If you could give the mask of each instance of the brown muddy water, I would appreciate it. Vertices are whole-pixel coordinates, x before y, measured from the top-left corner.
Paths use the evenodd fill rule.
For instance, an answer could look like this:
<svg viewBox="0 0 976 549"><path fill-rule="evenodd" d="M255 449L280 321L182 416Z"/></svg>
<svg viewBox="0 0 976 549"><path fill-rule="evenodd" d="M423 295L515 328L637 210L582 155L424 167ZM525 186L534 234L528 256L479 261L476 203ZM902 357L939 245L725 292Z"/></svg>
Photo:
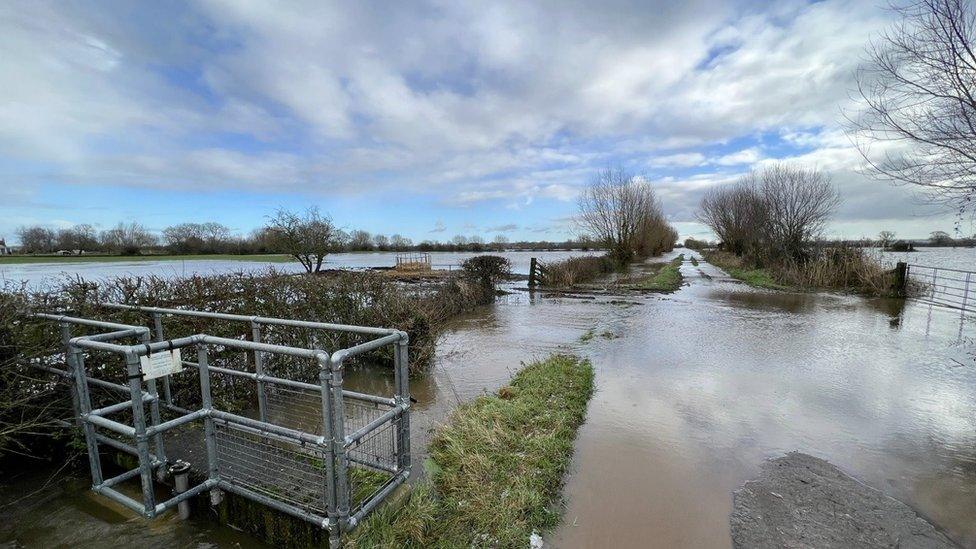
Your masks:
<svg viewBox="0 0 976 549"><path fill-rule="evenodd" d="M976 370L963 362L959 314L910 303L827 294L791 294L756 290L730 280L703 260L697 268L686 261L682 269L687 285L671 295L550 297L518 291L493 306L458 320L439 342L437 363L427 376L411 381L417 402L413 418L415 463L420 463L428 435L458 403L497 389L519 368L519 364L561 350L590 357L597 371L597 389L580 433L565 490L566 508L562 527L545 536L548 547L730 547L731 492L758 472L761 461L796 449L828 460L863 481L912 506L964 546L976 547ZM254 540L201 519L183 525L171 515L148 524L88 492L86 478L65 481L18 505L20 510L0 523L0 544L36 546L118 545L132 542L144 546L253 546ZM347 375L351 387L375 390L393 384L389 376L361 370ZM976 336L976 321L962 323L964 336ZM28 492L26 478L13 491Z"/></svg>

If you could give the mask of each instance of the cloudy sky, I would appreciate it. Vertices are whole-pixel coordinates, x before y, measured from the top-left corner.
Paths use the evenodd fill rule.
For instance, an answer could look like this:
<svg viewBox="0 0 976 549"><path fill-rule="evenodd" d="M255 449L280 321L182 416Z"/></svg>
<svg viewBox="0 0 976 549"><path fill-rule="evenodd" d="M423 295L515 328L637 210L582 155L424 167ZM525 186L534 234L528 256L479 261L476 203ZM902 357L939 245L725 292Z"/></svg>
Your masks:
<svg viewBox="0 0 976 549"><path fill-rule="evenodd" d="M860 176L860 159L843 130L843 113L850 109L853 74L869 39L891 22L892 14L873 1L774 2L624 1L349 3L218 0L194 2L49 2L34 1L0 3L0 237L25 224L67 225L84 222L103 227L134 219L156 230L177 222L217 220L243 233L261 225L274 209L318 205L342 226L425 239L447 239L456 234L505 235L512 239L560 239L574 234L575 196L601 167L620 166L651 179L682 236L707 234L693 219L700 193L766 162L788 158L830 172L845 200L830 229L833 235L855 237L890 229L905 237L921 237L936 229L952 230L953 216L923 205L910 191Z"/></svg>

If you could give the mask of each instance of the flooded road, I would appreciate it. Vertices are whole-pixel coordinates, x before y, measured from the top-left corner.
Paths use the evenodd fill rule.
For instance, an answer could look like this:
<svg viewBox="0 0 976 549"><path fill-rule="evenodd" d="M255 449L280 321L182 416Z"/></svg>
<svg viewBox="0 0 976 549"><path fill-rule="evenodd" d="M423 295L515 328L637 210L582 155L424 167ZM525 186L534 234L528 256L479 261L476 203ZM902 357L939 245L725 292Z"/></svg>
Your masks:
<svg viewBox="0 0 976 549"><path fill-rule="evenodd" d="M796 449L828 460L870 485L910 504L965 546L976 546L976 371L949 359L958 329L958 313L935 310L930 322L928 307L848 296L774 293L751 289L723 278L720 272L702 262L700 271L686 262L682 270L689 285L676 293L643 306L638 313L609 320L621 339L595 342L588 353L597 368L597 392L579 436L573 470L566 489L568 506L563 525L552 540L557 547L729 547L730 492L755 475L762 460Z"/></svg>
<svg viewBox="0 0 976 549"><path fill-rule="evenodd" d="M562 526L546 538L547 547L730 547L731 492L758 472L761 461L795 449L826 459L864 482L906 502L964 546L976 547L976 367L960 364L959 313L899 301L826 294L793 294L757 290L730 280L706 262L695 267L687 259L681 269L687 284L673 294L559 297L515 291L493 306L461 318L440 338L435 366L427 376L412 380L415 463L420 464L428 435L457 404L504 385L521 363L559 351L580 353L594 361L597 388L579 435L565 491L566 509ZM14 541L29 545L71 545L85 531L84 540L103 539L115 544L253 546L253 540L203 521L180 525L168 517L150 526L119 511L118 518L105 519L109 503L88 493L82 481L75 490L45 500L15 524L0 525L0 543ZM393 384L389 376L368 372L349 372L349 387L374 390ZM966 336L976 334L972 319L963 325Z"/></svg>

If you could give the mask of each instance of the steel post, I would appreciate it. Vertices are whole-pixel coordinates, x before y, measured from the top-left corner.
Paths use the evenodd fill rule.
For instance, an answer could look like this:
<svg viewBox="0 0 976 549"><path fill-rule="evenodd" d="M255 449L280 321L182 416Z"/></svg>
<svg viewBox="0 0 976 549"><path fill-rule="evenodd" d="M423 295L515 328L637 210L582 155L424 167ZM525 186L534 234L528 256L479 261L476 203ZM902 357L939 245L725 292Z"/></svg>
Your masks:
<svg viewBox="0 0 976 549"><path fill-rule="evenodd" d="M260 421L268 422L267 409L267 399L265 382L258 376L256 385L259 415ZM259 376L264 376L264 371L263 365L264 361L264 353L258 349L254 349L254 359L255 373ZM262 343L261 325L255 321L251 321L252 341L255 343Z"/></svg>
<svg viewBox="0 0 976 549"><path fill-rule="evenodd" d="M153 313L152 315L154 328L154 340L157 342L161 342L165 340L164 336L162 320L162 315L159 313ZM169 376L163 377L163 391L166 404L171 405L173 404L170 380Z"/></svg>
<svg viewBox="0 0 976 549"><path fill-rule="evenodd" d="M89 389L85 372L84 355L82 351L69 345L69 353L75 374L75 385L78 392L80 416L83 420L83 428L88 454L93 486L100 485L103 481L97 438L94 425L88 419L88 414L91 410L91 402Z"/></svg>
<svg viewBox="0 0 976 549"><path fill-rule="evenodd" d="M394 345L395 385L396 394L395 398L397 405L404 408L399 418L397 430L397 461L399 470L408 471L411 467L410 444L410 401L409 378L408 337L405 332L400 340Z"/></svg>
<svg viewBox="0 0 976 549"><path fill-rule="evenodd" d="M341 530L346 528L350 510L350 496L348 478L348 462L345 449L345 430L344 405L342 393L344 351L333 354L330 360L332 395L333 436L332 441L336 472L336 510L339 528Z"/></svg>
<svg viewBox="0 0 976 549"><path fill-rule="evenodd" d="M169 472L174 480L174 492L178 495L187 491L189 487L189 478L190 464L179 459L174 465L170 467ZM187 520L190 515L190 507L188 501L184 500L178 503L178 512L180 520Z"/></svg>
<svg viewBox="0 0 976 549"><path fill-rule="evenodd" d="M75 381L75 368L73 365L73 359L69 344L71 337L71 331L70 324L66 323L61 323L60 330L62 341L65 351L65 360L66 368L69 378L68 384L73 406L75 424L81 428L83 421L81 417L81 412L78 393L78 388Z"/></svg>
<svg viewBox="0 0 976 549"><path fill-rule="evenodd" d="M332 400L333 396L331 363L327 354L324 353L318 357L319 371L319 378L321 386L322 434L324 442L322 446L325 454L325 486L327 515L330 523L334 525L338 525L336 467L335 454L334 450L335 446L334 423L333 414L334 408ZM333 526L330 531L330 547L340 547L340 528Z"/></svg>
<svg viewBox="0 0 976 549"><path fill-rule="evenodd" d="M156 427L162 422L160 413L159 400L159 396L156 379L151 379L147 381L147 392L151 395L150 404L150 416L153 427ZM160 461L167 462L163 435L161 431L157 431L154 436L155 454ZM150 342L150 335L147 331L142 338L144 343ZM158 472L159 479L162 480L165 475L165 470L161 468ZM168 375L164 377L164 383L168 381L169 377Z"/></svg>
<svg viewBox="0 0 976 549"><path fill-rule="evenodd" d="M200 387L201 391L202 409L206 411L212 411L213 409L210 381L208 350L206 344L201 343L198 348L198 356ZM213 418L209 414L204 417L205 442L208 464L208 479L213 480L219 480L216 433ZM211 503L215 505L219 504L221 498L219 490L215 488L211 493Z"/></svg>
<svg viewBox="0 0 976 549"><path fill-rule="evenodd" d="M147 518L152 518L155 513L155 498L152 473L152 461L150 455L143 399L141 367L139 357L131 353L125 354L127 376L129 381L130 395L132 402L133 424L139 461L141 482L143 495L144 513Z"/></svg>

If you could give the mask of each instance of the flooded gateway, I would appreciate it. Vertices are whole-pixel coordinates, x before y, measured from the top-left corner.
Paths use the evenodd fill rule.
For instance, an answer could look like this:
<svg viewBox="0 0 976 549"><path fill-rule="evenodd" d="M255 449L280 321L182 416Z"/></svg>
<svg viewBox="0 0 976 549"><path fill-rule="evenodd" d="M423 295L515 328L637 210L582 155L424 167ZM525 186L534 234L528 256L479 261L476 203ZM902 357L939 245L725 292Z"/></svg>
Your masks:
<svg viewBox="0 0 976 549"><path fill-rule="evenodd" d="M697 268L686 261L681 270L687 284L675 293L620 296L553 296L516 291L491 307L463 318L439 341L437 363L428 376L414 380L413 448L422 454L427 435L457 404L503 385L523 362L556 351L571 351L591 358L597 370L597 389L579 436L565 491L566 508L562 526L545 540L554 547L730 547L731 492L755 475L764 460L797 450L823 459L909 505L962 545L976 548L976 370L963 362L959 313L899 301L830 294L779 293L753 289L732 280L702 260ZM89 493L85 481L71 481L32 499L0 525L0 541L41 546L138 543L144 545L254 545L254 540L201 519L182 524L173 516L148 525ZM392 383L392 375L349 371L349 388L365 388ZM964 337L975 334L976 320L962 323Z"/></svg>

